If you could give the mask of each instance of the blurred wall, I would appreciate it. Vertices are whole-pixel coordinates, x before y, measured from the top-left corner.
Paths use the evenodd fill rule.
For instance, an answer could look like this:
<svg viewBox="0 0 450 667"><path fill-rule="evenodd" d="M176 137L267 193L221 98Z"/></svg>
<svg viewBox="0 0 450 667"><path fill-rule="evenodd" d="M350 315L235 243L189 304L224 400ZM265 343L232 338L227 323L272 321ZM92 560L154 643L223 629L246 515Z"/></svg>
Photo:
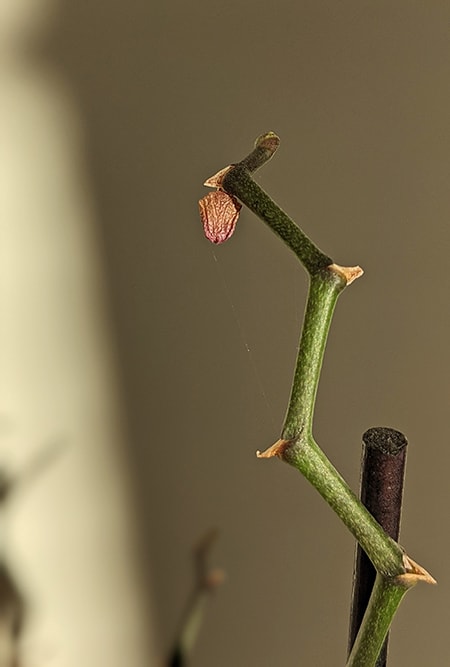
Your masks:
<svg viewBox="0 0 450 667"><path fill-rule="evenodd" d="M155 660L147 582L149 569L140 565L138 530L125 454L128 440L117 374L114 337L107 305L107 288L96 229L96 207L87 170L84 123L76 95L63 71L40 59L38 52L57 6L48 3L8 2L1 5L0 104L1 338L1 432L0 465L3 472L16 480L10 503L2 503L1 557L24 599L27 615L21 666L54 665L58 667L148 665ZM8 618L1 617L0 667L12 667L7 635L3 630Z"/></svg>
<svg viewBox="0 0 450 667"><path fill-rule="evenodd" d="M113 365L113 379L125 425L105 419L116 438L122 469L131 471L130 497L140 542L140 557L154 576L153 588L145 584L145 597L155 605L158 653L168 651L192 580L190 547L207 527L217 525L221 536L213 557L227 572L227 581L210 606L193 662L198 667L344 664L354 542L305 480L279 461L259 462L253 453L277 440L288 399L306 287L306 277L284 247L247 211L243 211L234 238L215 249L203 238L196 207L205 177L246 154L258 134L274 129L283 141L276 158L258 174L258 180L338 264L362 264L366 274L340 300L331 332L318 399L315 430L318 441L353 487L357 487L362 432L376 424L404 430L410 442L401 542L439 581L438 588L419 587L408 596L395 623L390 652L392 665L441 665L447 661L445 556L449 540L441 518L448 504L447 466L448 352L447 249L450 245L448 179L450 157L448 2L269 2L76 2L54 1L52 25L33 56L65 84L83 130L75 136L57 124L55 130L78 165L79 187L93 194L86 214L91 222L86 243L100 293L85 289L95 301L86 316L107 318L108 343L91 348L91 361L106 357ZM49 144L39 124L39 152L50 162ZM63 490L61 461L46 476ZM48 419L43 435L61 431L60 421ZM14 418L22 427L32 418L15 406ZM31 328L34 296L23 292ZM62 263L62 276L73 259L70 252ZM38 237L46 247L55 230ZM40 106L32 101L23 105L29 114ZM48 592L42 582L37 598L44 600ZM67 345L69 324L58 336ZM93 434L81 412L77 421ZM33 179L36 198L44 187ZM14 269L22 280L29 267ZM124 512L122 499L112 514Z"/></svg>

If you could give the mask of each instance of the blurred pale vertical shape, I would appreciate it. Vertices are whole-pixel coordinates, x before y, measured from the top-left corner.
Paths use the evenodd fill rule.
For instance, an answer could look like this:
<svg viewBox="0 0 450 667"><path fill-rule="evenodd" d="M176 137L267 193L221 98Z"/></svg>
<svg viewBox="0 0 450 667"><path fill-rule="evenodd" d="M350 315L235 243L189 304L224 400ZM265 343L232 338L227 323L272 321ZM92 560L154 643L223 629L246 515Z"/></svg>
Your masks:
<svg viewBox="0 0 450 667"><path fill-rule="evenodd" d="M29 605L29 620L24 646L24 667L150 667L156 664L151 651L151 619L139 571L130 488L123 453L125 437L103 285L84 161L81 125L74 102L60 78L34 62L27 48L52 15L49 2L1 0L0 7L0 248L0 306L1 310L0 369L0 462L18 470L47 442L61 438L61 454L6 508L7 532L1 547ZM0 667L12 664L4 657Z"/></svg>

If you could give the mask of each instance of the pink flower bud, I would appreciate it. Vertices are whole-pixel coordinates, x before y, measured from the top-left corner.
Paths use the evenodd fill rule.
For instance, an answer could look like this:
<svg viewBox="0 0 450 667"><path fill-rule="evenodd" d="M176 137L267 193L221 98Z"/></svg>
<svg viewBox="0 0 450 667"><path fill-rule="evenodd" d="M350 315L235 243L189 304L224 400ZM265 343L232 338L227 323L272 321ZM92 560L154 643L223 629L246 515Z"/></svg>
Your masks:
<svg viewBox="0 0 450 667"><path fill-rule="evenodd" d="M204 230L205 235L211 242L216 244L223 243L233 234L239 214L242 205L232 196L222 190L211 192L199 201L199 205L200 215Z"/></svg>

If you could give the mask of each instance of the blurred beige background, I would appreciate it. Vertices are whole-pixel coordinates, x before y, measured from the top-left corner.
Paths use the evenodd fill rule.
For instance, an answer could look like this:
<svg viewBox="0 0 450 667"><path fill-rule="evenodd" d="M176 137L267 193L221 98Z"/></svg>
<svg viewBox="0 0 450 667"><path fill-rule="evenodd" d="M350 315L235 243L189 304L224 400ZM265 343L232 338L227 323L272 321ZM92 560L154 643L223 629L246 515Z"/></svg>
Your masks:
<svg viewBox="0 0 450 667"><path fill-rule="evenodd" d="M107 667L155 665L168 652L192 581L191 547L206 529L216 525L221 533L211 561L227 570L227 581L211 603L194 656L194 667L342 665L345 661L354 542L327 507L296 471L276 461L258 461L253 453L277 440L288 400L307 279L285 247L249 211L243 210L234 238L216 249L204 239L196 207L206 177L248 153L257 135L272 129L282 137L279 153L256 178L338 264L361 264L366 274L340 298L329 341L319 393L315 425L316 438L352 486L357 489L362 432L375 424L402 429L410 441L401 540L410 554L438 578L439 587L419 587L407 597L395 621L390 650L391 666L443 666L450 656L447 622L449 586L446 574L448 488L449 324L448 286L450 131L450 5L446 2L265 2L71 2L67 0L8 0L1 4L1 315L1 463L17 471L45 441L61 437L66 451L9 509L3 547L32 608L25 667Z"/></svg>

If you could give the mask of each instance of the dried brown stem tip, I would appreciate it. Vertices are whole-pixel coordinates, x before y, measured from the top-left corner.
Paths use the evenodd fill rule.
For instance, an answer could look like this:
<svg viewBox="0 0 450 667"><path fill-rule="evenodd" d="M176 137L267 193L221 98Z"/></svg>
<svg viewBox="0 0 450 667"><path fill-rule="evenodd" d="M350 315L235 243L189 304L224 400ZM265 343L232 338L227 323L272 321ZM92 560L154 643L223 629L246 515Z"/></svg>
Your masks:
<svg viewBox="0 0 450 667"><path fill-rule="evenodd" d="M245 167L251 174L270 160L278 148L280 141L279 137L273 132L268 132L258 137L255 142L255 148L250 154L239 163L239 165Z"/></svg>
<svg viewBox="0 0 450 667"><path fill-rule="evenodd" d="M200 216L206 238L215 244L220 244L229 239L234 232L239 215L242 206L234 196L224 191L222 187L224 178L229 171L233 169L235 165L229 165L207 179L203 184L207 187L217 188L217 190L207 195L199 201ZM270 159L278 148L280 141L279 137L272 131L262 135L256 140L254 150L239 164L252 173Z"/></svg>
<svg viewBox="0 0 450 667"><path fill-rule="evenodd" d="M270 131L269 132L259 136L255 142L255 147L263 148L269 151L273 154L278 148L280 144L280 139L274 132Z"/></svg>

